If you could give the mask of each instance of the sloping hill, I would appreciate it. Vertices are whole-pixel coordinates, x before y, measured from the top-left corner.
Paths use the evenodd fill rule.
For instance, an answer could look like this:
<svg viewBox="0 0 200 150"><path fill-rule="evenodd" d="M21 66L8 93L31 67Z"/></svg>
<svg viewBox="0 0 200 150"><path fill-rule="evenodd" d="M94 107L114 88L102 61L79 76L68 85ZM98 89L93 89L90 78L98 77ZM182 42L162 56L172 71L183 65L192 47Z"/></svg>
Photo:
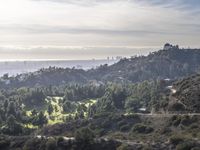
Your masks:
<svg viewBox="0 0 200 150"><path fill-rule="evenodd" d="M103 66L96 70L91 70L89 71L90 75L97 79L106 80L129 80L133 82L135 82L153 79L164 78L170 78L172 79L190 75L199 71L200 69L200 50L194 49L182 49L172 48L174 49L165 50L161 50L157 52L152 53L145 57L146 56L137 57L130 59L123 59L117 63L111 66Z"/></svg>
<svg viewBox="0 0 200 150"><path fill-rule="evenodd" d="M193 75L191 76L178 81L173 84L173 88L174 88L176 92L173 93L171 97L171 103L177 104L176 105L175 109L179 110L181 107L183 111L185 111L199 113L200 113L200 74L196 74L198 75ZM177 102L174 102L175 101Z"/></svg>
<svg viewBox="0 0 200 150"><path fill-rule="evenodd" d="M0 78L0 86L1 88L12 87L21 87L25 86L29 87L38 86L60 85L68 83L85 83L88 81L87 76L85 71L81 69L76 69L62 68L51 67L44 69L39 69L41 70L31 73L27 73L18 75L14 77L8 77L2 76L4 77Z"/></svg>
<svg viewBox="0 0 200 150"><path fill-rule="evenodd" d="M12 87L31 86L40 85L44 86L51 85L59 85L69 83L85 83L91 80L104 81L102 82L111 81L123 82L125 81L134 82L138 82L146 80L164 79L166 78L175 79L197 73L200 69L200 49L179 49L175 47L167 50L162 50L152 53L147 56L136 57L129 59L123 59L116 63L110 66L106 65L102 65L96 69L92 69L87 71L79 69L59 68L51 67L46 69L42 69L36 72L27 74L22 74L15 77L9 77L5 76L0 79L0 87Z"/></svg>

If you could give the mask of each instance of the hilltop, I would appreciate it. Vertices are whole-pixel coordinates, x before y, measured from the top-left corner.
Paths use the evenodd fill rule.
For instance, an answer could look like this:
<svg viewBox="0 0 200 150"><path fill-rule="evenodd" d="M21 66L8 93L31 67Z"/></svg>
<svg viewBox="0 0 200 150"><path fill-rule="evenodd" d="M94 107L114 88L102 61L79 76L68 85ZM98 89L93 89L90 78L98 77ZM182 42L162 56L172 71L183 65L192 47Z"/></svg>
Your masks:
<svg viewBox="0 0 200 150"><path fill-rule="evenodd" d="M103 66L95 70L90 70L89 73L93 78L101 80L114 80L112 81L127 80L133 82L137 82L146 80L157 79L163 79L167 78L174 79L182 77L196 73L200 68L199 69L200 61L200 49L180 49L177 47L172 47L170 48L151 53L147 56L133 57L129 59L123 59L113 65L109 66Z"/></svg>

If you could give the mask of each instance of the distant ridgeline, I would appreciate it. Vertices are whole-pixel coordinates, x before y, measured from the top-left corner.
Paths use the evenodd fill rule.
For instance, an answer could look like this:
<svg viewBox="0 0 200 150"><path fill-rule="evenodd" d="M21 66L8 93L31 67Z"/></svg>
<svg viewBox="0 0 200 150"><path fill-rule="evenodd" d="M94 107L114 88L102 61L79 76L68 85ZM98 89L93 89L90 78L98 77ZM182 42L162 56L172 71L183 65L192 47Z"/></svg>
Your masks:
<svg viewBox="0 0 200 150"><path fill-rule="evenodd" d="M18 87L22 86L51 85L57 85L69 83L85 83L89 81L93 81L97 82L99 81L104 82L108 81L121 82L138 82L146 80L167 79L165 78L175 79L193 74L198 73L200 69L200 49L181 49L177 46L174 46L170 44L165 44L163 49L156 52L151 53L147 56L133 57L129 59L125 58L114 64L110 66L106 64L100 66L96 69L91 69L86 71L81 69L67 69L52 67L46 69L42 69L38 71L31 73L22 74L15 77L9 77L8 75L4 75L0 80L0 87Z"/></svg>

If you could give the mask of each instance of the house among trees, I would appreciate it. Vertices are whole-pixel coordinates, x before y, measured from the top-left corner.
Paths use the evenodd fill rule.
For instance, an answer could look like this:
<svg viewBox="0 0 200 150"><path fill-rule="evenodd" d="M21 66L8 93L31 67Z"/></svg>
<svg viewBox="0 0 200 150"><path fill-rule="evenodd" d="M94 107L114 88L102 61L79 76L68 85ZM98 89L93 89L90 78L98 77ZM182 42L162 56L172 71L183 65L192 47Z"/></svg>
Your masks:
<svg viewBox="0 0 200 150"><path fill-rule="evenodd" d="M176 45L175 46L168 43L167 42L164 46L163 50L177 49L179 49L179 47L180 46Z"/></svg>

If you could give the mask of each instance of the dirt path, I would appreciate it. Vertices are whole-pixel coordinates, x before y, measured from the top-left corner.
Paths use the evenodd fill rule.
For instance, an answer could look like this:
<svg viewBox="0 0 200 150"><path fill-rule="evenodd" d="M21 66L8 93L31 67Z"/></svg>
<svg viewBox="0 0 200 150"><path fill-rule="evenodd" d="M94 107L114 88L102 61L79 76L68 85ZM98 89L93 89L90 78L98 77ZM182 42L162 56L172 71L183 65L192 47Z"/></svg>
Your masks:
<svg viewBox="0 0 200 150"><path fill-rule="evenodd" d="M152 113L154 114L150 113L148 114L142 113L134 113L140 116L144 116L155 117L171 117L175 115L182 116L200 116L200 113L181 113L183 114L179 113L170 113L160 114Z"/></svg>

